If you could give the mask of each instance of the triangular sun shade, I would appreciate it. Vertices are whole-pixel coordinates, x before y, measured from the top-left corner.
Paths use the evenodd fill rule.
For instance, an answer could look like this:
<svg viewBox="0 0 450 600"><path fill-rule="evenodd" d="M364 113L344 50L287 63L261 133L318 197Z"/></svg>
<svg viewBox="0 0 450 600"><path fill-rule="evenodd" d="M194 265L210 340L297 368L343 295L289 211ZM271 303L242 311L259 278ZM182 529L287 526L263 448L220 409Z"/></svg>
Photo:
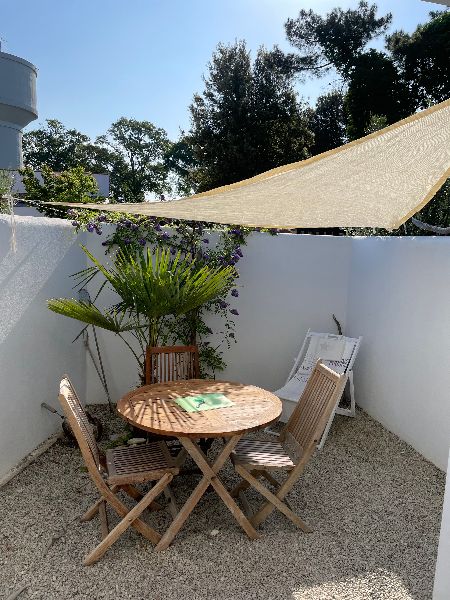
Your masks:
<svg viewBox="0 0 450 600"><path fill-rule="evenodd" d="M70 206L167 218L249 226L288 229L296 228L365 227L395 229L428 203L450 174L450 99L378 131L336 149L302 161L274 169L249 179L190 197L166 202L148 202L129 204L65 204Z"/></svg>

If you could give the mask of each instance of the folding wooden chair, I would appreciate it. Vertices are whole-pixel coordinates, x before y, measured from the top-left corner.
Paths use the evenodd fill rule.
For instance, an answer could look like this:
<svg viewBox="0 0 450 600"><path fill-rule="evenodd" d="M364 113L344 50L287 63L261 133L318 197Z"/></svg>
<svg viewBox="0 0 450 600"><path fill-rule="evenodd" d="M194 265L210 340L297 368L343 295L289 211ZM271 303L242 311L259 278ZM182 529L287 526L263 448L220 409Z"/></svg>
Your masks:
<svg viewBox="0 0 450 600"><path fill-rule="evenodd" d="M139 518L142 512L153 503L162 492L167 492L172 502L169 506L173 515L177 512L174 498L168 485L179 470L175 465L165 443L159 442L131 447L120 447L107 451L105 457L100 453L84 410L68 376L64 376L60 384L59 400L80 448L85 463L92 480L102 497L82 516L81 521L91 520L98 512L101 524L102 541L84 560L83 565L91 565L102 557L111 545L131 526L154 544L158 543L161 538L160 534ZM109 532L106 510L106 503L123 519ZM122 490L138 502L130 511L115 494ZM148 481L157 481L145 496L134 485Z"/></svg>
<svg viewBox="0 0 450 600"><path fill-rule="evenodd" d="M200 377L198 346L192 345L189 346L147 347L146 356L146 371L145 384L162 383L181 380L195 379Z"/></svg>
<svg viewBox="0 0 450 600"><path fill-rule="evenodd" d="M298 479L315 450L330 417L335 410L347 381L348 373L339 374L328 368L319 360L316 364L303 392L290 418L277 441L272 442L243 438L237 445L231 457L236 470L244 480L231 492L233 497L240 497L248 513L249 505L243 493L250 485L268 500L255 514L247 514L253 526L256 526L266 519L275 508L279 510L304 532L313 531L301 518L296 515L284 500L286 496ZM270 472L275 470L288 471L288 476L280 485ZM274 494L258 480L259 476L264 478L276 489Z"/></svg>
<svg viewBox="0 0 450 600"><path fill-rule="evenodd" d="M200 378L199 355L198 347L195 345L177 346L147 347L146 351L145 372L145 384L167 383L166 382ZM181 466L184 462L187 456L185 449L181 446L177 438L171 437L162 437L155 434L147 434L147 438L151 441L159 440L163 439L167 442L171 442L170 446L176 465ZM200 443L202 450L207 453L212 443L212 440L202 440Z"/></svg>

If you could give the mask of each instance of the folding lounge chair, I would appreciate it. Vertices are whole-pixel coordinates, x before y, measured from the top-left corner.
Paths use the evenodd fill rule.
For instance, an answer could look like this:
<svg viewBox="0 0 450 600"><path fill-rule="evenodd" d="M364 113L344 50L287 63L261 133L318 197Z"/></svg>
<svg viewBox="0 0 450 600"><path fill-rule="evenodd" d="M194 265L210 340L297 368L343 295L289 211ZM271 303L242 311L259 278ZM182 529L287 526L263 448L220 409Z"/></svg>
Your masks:
<svg viewBox="0 0 450 600"><path fill-rule="evenodd" d="M321 359L324 364L336 372L348 374L348 378L350 397L350 409L338 406L331 416L318 447L323 447L334 417L335 413L347 416L355 416L355 408L356 410L353 376L353 366L363 337L351 338L341 335L308 331L298 356L284 386L278 390L274 392L280 399L297 402L303 391L315 365L317 360Z"/></svg>
<svg viewBox="0 0 450 600"><path fill-rule="evenodd" d="M90 476L102 497L82 516L81 521L91 520L98 512L101 524L102 541L84 560L84 565L91 565L102 557L111 545L131 526L154 544L160 541L161 535L139 518L143 511L152 504L161 493L166 493L170 500L169 506L173 515L177 512L176 505L168 484L180 470L175 466L165 443L159 442L131 447L120 447L107 451L104 457L100 453L82 405L68 377L64 376L60 384L59 400L77 441ZM108 529L106 503L123 519L110 532ZM131 510L115 495L121 490L138 502ZM134 485L152 481L156 482L147 494L142 494Z"/></svg>
<svg viewBox="0 0 450 600"><path fill-rule="evenodd" d="M279 510L305 533L313 530L298 516L293 511L284 500L286 496L298 479L315 450L330 417L340 399L348 377L347 373L340 374L333 371L318 361L292 414L280 435L279 441L273 442L244 438L239 441L231 457L236 470L243 480L232 492L233 497L239 496L248 513L249 505L243 491L251 486L268 500L255 514L247 515L253 526L257 526L268 517L275 508ZM284 482L280 485L270 472L275 470L287 471L288 475ZM262 476L276 489L273 493L257 479Z"/></svg>

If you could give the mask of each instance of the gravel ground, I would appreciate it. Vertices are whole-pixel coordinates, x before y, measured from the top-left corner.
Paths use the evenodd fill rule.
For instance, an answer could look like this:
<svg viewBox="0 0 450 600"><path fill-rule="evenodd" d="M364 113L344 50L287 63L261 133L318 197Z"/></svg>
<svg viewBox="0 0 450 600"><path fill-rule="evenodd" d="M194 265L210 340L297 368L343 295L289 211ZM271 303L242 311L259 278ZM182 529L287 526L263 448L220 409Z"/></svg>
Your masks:
<svg viewBox="0 0 450 600"><path fill-rule="evenodd" d="M315 528L313 534L303 534L279 513L275 513L261 526L262 538L256 541L249 541L214 492L205 496L168 550L157 554L150 543L131 531L124 534L99 562L91 567L82 567L82 557L100 541L98 519L82 524L78 517L97 497L84 468L78 450L60 441L0 491L0 597L5 598L27 584L19 600L28 598L48 600L79 599L182 600L279 600L429 600L431 596L444 487L444 474L362 412L354 419L337 417L323 451L315 456L289 496L291 506ZM195 474L177 479L173 488L181 504L197 481ZM95 411L107 427L106 436L120 431L122 423L110 417L106 408L96 406ZM171 521L164 511L148 517L161 532ZM237 480L232 468L228 464L222 473L229 487ZM249 500L257 502L258 496L249 494ZM117 522L110 512L110 522Z"/></svg>

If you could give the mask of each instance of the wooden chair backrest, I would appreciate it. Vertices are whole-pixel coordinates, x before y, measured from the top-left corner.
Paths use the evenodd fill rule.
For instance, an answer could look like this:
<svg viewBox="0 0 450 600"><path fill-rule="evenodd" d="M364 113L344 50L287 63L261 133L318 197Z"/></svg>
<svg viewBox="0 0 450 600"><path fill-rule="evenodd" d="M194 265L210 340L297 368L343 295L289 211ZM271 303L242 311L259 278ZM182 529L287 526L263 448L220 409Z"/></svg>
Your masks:
<svg viewBox="0 0 450 600"><path fill-rule="evenodd" d="M64 375L60 383L60 389L59 400L68 421L82 453L85 462L90 472L93 467L98 473L100 467L100 455L96 441L90 424L76 392L68 376Z"/></svg>
<svg viewBox="0 0 450 600"><path fill-rule="evenodd" d="M193 345L189 346L147 347L146 357L145 384L162 383L181 380L195 379L200 377L198 346Z"/></svg>
<svg viewBox="0 0 450 600"><path fill-rule="evenodd" d="M292 442L301 456L312 451L320 440L329 419L343 392L348 377L348 373L338 373L333 371L318 360L299 400L281 435L281 439Z"/></svg>

